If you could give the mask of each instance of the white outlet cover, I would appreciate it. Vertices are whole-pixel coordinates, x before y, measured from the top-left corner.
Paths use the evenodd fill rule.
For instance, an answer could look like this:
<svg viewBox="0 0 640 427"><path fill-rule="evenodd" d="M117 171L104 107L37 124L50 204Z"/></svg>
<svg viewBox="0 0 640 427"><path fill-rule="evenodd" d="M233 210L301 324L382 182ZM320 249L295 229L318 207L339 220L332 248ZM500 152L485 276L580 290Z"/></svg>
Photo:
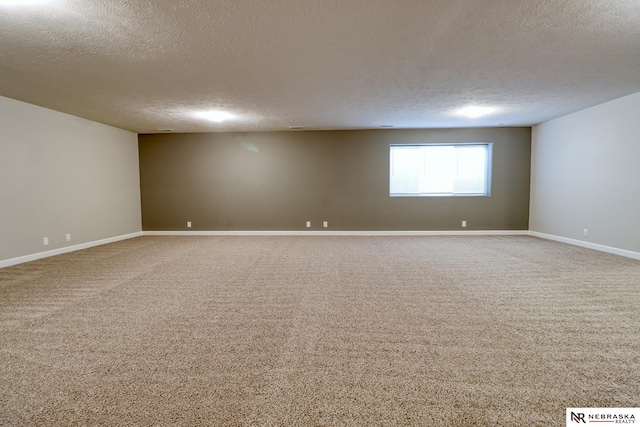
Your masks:
<svg viewBox="0 0 640 427"><path fill-rule="evenodd" d="M43 244L46 245L44 246L49 245L49 240L46 236L44 239L43 237Z"/></svg>
<svg viewBox="0 0 640 427"><path fill-rule="evenodd" d="M323 227L327 228L328 226L328 221L324 221L323 223Z"/></svg>
<svg viewBox="0 0 640 427"><path fill-rule="evenodd" d="M190 228L191 228L192 224L191 221L188 221L187 223L187 227Z"/></svg>
<svg viewBox="0 0 640 427"><path fill-rule="evenodd" d="M311 221L307 221L306 223L306 227L311 227Z"/></svg>

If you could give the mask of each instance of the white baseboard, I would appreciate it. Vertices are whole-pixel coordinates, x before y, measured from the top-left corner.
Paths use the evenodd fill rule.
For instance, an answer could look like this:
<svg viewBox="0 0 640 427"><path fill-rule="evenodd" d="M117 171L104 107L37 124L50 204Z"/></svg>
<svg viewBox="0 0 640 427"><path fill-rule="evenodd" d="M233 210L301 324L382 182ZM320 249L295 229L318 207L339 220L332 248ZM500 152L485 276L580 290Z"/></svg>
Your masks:
<svg viewBox="0 0 640 427"><path fill-rule="evenodd" d="M142 236L142 232L133 233L104 239L65 247L53 250L37 253L5 260L0 260L0 268L11 266L57 255L68 253L114 242Z"/></svg>
<svg viewBox="0 0 640 427"><path fill-rule="evenodd" d="M527 235L530 233L526 230L469 230L465 231L461 230L443 231L328 231L320 231L316 230L304 231L263 231L257 230L255 231L143 231L144 236L448 236L491 235Z"/></svg>
<svg viewBox="0 0 640 427"><path fill-rule="evenodd" d="M604 252L640 260L640 253L638 252L631 251L588 242L578 240L554 235L551 235L533 231L528 231L529 235L549 240L556 241L573 245Z"/></svg>

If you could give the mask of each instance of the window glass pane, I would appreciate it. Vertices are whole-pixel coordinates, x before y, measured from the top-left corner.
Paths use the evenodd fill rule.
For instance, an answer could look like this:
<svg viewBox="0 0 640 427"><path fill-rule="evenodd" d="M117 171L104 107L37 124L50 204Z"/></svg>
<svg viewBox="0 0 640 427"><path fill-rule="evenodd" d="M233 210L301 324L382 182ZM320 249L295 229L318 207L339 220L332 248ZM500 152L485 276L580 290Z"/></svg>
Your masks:
<svg viewBox="0 0 640 427"><path fill-rule="evenodd" d="M423 196L482 195L489 195L490 157L490 143L462 143L454 144L390 145L390 195Z"/></svg>
<svg viewBox="0 0 640 427"><path fill-rule="evenodd" d="M486 146L471 145L465 146L457 146L457 172L454 184L454 193L482 194L486 194L486 167L487 163L486 158Z"/></svg>
<svg viewBox="0 0 640 427"><path fill-rule="evenodd" d="M398 146L391 150L390 181L390 192L399 194L402 193L420 193L420 175L420 147L412 146Z"/></svg>
<svg viewBox="0 0 640 427"><path fill-rule="evenodd" d="M421 182L420 193L451 193L453 190L453 181L455 177L456 152L453 146L423 146L421 149L424 160L424 169Z"/></svg>

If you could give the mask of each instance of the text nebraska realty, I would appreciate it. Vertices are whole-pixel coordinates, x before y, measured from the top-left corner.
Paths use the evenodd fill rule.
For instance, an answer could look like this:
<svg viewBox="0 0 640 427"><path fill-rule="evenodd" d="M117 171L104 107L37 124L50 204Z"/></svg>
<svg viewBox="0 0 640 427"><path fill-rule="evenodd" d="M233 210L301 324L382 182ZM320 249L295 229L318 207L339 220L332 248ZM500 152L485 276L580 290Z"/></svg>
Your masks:
<svg viewBox="0 0 640 427"><path fill-rule="evenodd" d="M588 414L587 417L590 422L607 422L629 424L635 424L635 418L634 414ZM583 415L582 413L578 415Z"/></svg>

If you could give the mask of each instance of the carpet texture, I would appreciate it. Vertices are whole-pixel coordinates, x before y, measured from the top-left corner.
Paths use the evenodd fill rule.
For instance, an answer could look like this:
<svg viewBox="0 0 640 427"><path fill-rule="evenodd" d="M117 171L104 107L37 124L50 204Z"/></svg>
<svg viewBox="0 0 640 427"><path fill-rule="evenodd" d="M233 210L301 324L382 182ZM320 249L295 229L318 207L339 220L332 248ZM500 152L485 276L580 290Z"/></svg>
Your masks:
<svg viewBox="0 0 640 427"><path fill-rule="evenodd" d="M640 261L529 237L331 237L327 236L159 237L146 236L6 268L0 270L0 425L7 426L483 426L564 426L566 407L640 407Z"/></svg>

